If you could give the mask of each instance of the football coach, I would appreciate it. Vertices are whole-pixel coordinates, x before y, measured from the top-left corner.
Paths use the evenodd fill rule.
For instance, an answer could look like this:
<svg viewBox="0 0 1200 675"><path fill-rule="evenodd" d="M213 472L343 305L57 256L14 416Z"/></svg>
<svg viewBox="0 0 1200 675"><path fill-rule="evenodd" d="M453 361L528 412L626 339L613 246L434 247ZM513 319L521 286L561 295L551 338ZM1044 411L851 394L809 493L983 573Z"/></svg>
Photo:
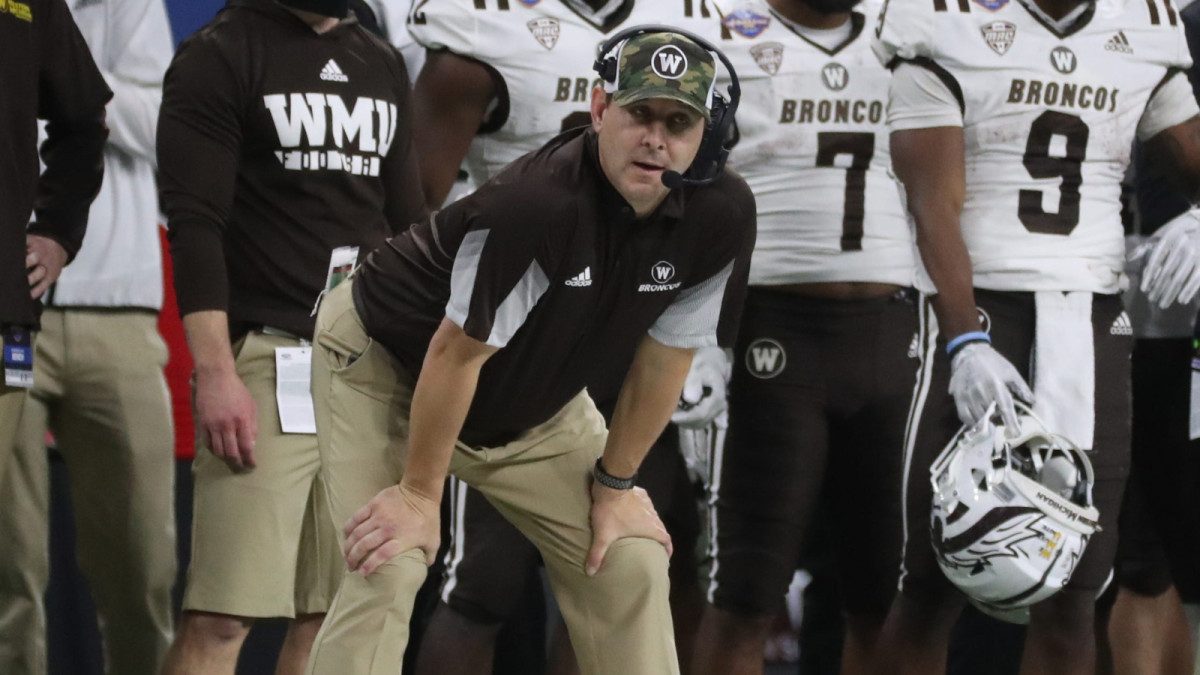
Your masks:
<svg viewBox="0 0 1200 675"><path fill-rule="evenodd" d="M633 487L639 464L674 412L695 348L733 344L755 239L755 203L744 180L720 169L738 95L734 84L728 99L715 91L716 60L725 58L703 40L661 27L638 27L621 32L602 45L597 66L604 83L591 92L591 126L569 131L514 163L474 193L408 229L371 255L350 281L331 291L318 311L312 384L322 466L335 522L344 523L346 574L310 656L310 674L397 673L405 647L413 601L439 546L439 504L447 471L479 490L540 550L584 674L663 675L678 672L668 600L669 537L644 491ZM584 388L595 373L627 370L610 431Z"/></svg>

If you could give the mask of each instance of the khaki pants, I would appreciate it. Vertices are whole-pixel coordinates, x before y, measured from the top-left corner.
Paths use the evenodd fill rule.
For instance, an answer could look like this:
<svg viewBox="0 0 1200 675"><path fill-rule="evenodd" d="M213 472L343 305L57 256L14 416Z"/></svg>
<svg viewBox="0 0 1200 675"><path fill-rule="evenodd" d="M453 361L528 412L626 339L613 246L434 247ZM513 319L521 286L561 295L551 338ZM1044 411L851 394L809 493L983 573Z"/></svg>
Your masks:
<svg viewBox="0 0 1200 675"><path fill-rule="evenodd" d="M583 674L664 675L678 673L668 598L667 556L664 547L650 539L628 538L613 544L598 575L588 578L583 567L590 544L590 470L607 437L603 419L583 392L551 419L501 448L472 448L458 444L449 471L483 493L540 551L570 634ZM318 317L313 384L323 470L334 520L339 526L380 491L397 483L402 477L413 382L382 346L368 339L350 300L350 283L343 283L326 298ZM413 550L398 556L364 580L358 573L346 573L310 657L310 675L398 673L405 649L414 598L427 573L422 552Z"/></svg>
<svg viewBox="0 0 1200 675"><path fill-rule="evenodd" d="M0 379L0 485L12 461L12 455L18 436L19 422L26 399L26 390L21 388L13 388L5 385L3 379Z"/></svg>
<svg viewBox="0 0 1200 675"><path fill-rule="evenodd" d="M157 674L172 638L171 592L176 572L173 433L168 392L163 372L167 354L152 313L48 309L44 314L35 352L35 386L25 406L19 441L7 476L0 484L0 625L0 672L10 675L46 673L45 619L43 597L50 575L47 551L49 531L48 470L45 435L51 429L68 468L80 568L88 579L99 618L110 673Z"/></svg>
<svg viewBox="0 0 1200 675"><path fill-rule="evenodd" d="M320 463L315 434L283 434L275 394L275 347L300 347L299 339L253 331L234 344L235 368L257 405L258 434L255 446L257 466L251 471L235 472L208 450L198 429L197 450L193 466L195 481L192 553L183 608L243 617L285 617L326 612L344 568L337 539L317 476Z"/></svg>

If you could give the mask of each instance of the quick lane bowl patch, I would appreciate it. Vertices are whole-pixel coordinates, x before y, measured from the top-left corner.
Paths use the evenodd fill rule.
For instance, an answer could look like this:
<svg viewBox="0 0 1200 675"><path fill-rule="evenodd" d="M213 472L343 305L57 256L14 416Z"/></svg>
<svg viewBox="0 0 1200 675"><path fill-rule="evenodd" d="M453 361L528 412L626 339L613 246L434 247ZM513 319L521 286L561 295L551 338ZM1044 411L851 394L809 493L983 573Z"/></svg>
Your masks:
<svg viewBox="0 0 1200 675"><path fill-rule="evenodd" d="M754 38L761 34L769 25L771 20L769 16L764 16L747 9L740 9L733 12L723 19L722 23L731 30L747 38Z"/></svg>

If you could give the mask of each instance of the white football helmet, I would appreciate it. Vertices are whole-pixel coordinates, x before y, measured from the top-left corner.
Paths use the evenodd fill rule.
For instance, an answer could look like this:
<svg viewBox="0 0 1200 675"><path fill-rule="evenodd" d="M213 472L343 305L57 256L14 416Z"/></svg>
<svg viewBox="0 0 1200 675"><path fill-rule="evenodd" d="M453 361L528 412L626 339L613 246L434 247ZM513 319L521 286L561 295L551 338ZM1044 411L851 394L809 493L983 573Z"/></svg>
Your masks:
<svg viewBox="0 0 1200 675"><path fill-rule="evenodd" d="M1092 501L1093 469L1085 453L1069 439L1049 431L1029 408L1018 402L1020 433L1014 438L1007 438L1003 426L993 423L994 407L976 426L961 428L931 467L932 490L931 539L941 571L978 607L991 616L1015 623L1028 622L1028 607L1057 593L1068 581L1092 534L1098 530L1099 513Z"/></svg>

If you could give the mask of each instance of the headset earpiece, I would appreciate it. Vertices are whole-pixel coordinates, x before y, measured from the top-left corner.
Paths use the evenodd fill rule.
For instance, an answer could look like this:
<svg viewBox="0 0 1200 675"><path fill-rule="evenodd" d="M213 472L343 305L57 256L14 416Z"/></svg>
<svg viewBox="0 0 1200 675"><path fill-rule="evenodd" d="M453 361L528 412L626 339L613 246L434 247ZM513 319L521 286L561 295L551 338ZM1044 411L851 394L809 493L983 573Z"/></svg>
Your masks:
<svg viewBox="0 0 1200 675"><path fill-rule="evenodd" d="M594 69L603 81L610 84L615 82L617 73L617 60L615 56L607 56L607 52L602 52L594 63Z"/></svg>

